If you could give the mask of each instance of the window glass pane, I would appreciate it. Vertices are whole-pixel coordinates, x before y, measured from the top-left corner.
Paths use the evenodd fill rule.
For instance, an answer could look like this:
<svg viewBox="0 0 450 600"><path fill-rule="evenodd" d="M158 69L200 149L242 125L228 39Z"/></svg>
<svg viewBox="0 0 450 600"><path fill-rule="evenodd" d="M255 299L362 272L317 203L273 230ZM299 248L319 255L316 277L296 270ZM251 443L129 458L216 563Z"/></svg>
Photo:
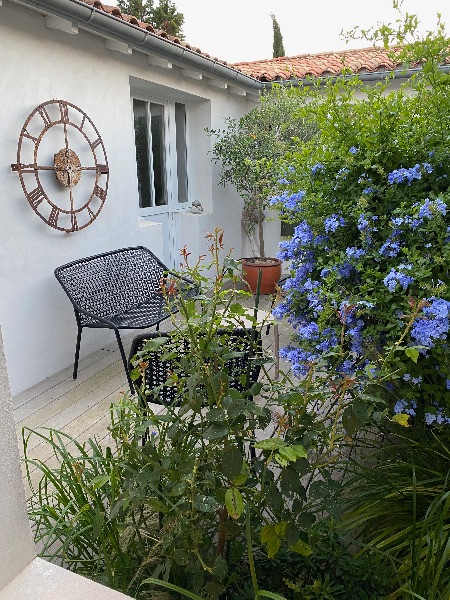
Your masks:
<svg viewBox="0 0 450 600"><path fill-rule="evenodd" d="M187 164L186 133L186 110L184 104L175 103L175 115L176 137L177 174L178 184L178 203L184 203L188 201L188 187Z"/></svg>
<svg viewBox="0 0 450 600"><path fill-rule="evenodd" d="M136 156L139 196L139 207L144 208L152 206L151 197L151 189L149 173L149 168L150 162L148 140L148 129L147 106L146 102L134 99L133 101L134 123L136 151Z"/></svg>
<svg viewBox="0 0 450 600"><path fill-rule="evenodd" d="M165 167L164 162L164 106L151 103L151 127L152 149L152 157L153 181L155 197L155 206L167 205L167 196L165 190L165 175L164 171Z"/></svg>

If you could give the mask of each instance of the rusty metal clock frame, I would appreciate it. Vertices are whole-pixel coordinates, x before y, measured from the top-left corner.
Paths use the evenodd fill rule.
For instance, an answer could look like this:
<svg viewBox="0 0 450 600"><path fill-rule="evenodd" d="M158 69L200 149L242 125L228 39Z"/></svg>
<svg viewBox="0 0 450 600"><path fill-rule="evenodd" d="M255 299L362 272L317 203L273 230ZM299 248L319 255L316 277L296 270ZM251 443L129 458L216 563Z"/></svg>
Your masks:
<svg viewBox="0 0 450 600"><path fill-rule="evenodd" d="M25 122L20 133L17 154L17 163L11 164L11 170L18 172L25 196L35 213L47 224L55 229L69 233L83 229L94 221L102 209L107 196L109 177L109 168L104 144L96 127L86 113L70 102L59 100L51 100L41 104L33 110ZM38 153L45 135L52 128L62 129L61 147L56 149L52 165L38 164ZM51 200L40 178L40 172L54 171L57 180L62 188L67 188L68 196L61 207L61 201ZM77 131L82 136L77 135L90 149L92 156L88 164L83 166L77 153L69 146L71 131ZM91 172L91 181L92 189L82 201L76 203L74 199L74 189L83 177L83 172ZM24 145L31 145L33 152L33 162L23 162Z"/></svg>

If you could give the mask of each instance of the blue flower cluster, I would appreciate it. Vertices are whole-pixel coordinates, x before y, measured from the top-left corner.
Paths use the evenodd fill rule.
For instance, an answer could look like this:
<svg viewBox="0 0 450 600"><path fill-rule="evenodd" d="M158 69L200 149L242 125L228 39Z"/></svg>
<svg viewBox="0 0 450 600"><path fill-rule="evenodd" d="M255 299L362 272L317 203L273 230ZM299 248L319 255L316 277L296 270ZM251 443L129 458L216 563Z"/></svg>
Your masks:
<svg viewBox="0 0 450 600"><path fill-rule="evenodd" d="M332 215L326 218L325 217L324 224L325 230L328 234L330 232L334 232L340 227L344 227L345 225L345 220L343 217L336 214L332 214Z"/></svg>
<svg viewBox="0 0 450 600"><path fill-rule="evenodd" d="M400 251L401 245L399 241L395 239L394 235L390 236L380 248L379 253L381 256L390 257L396 257Z"/></svg>
<svg viewBox="0 0 450 600"><path fill-rule="evenodd" d="M432 297L427 300L427 305L422 309L423 317L416 319L412 327L411 333L411 337L418 346L423 346L420 352L425 354L427 349L432 348L435 344L435 340L443 340L447 337L449 326L450 302L444 299Z"/></svg>
<svg viewBox="0 0 450 600"><path fill-rule="evenodd" d="M413 167L409 168L403 168L397 169L388 174L388 183L392 185L395 184L401 184L406 182L410 186L414 180L421 180L423 172L427 173L431 173L433 171L432 166L428 163L417 164Z"/></svg>
<svg viewBox="0 0 450 600"><path fill-rule="evenodd" d="M415 416L417 408L417 402L414 400L408 402L404 399L399 399L396 403L393 410L395 414L407 414L411 416Z"/></svg>
<svg viewBox="0 0 450 600"><path fill-rule="evenodd" d="M311 169L312 176L313 175L317 175L318 173L322 173L325 171L325 167L322 163L318 163L314 165L313 165Z"/></svg>
<svg viewBox="0 0 450 600"><path fill-rule="evenodd" d="M415 279L403 271L407 270L411 270L412 265L408 264L402 264L398 266L398 270L392 268L389 274L385 277L383 281L384 285L388 288L390 292L394 292L399 284L405 291L408 286Z"/></svg>
<svg viewBox="0 0 450 600"><path fill-rule="evenodd" d="M439 213L445 216L447 211L447 205L443 200L439 198L432 200L426 198L421 204L419 203L414 204L413 207L419 207L418 217L422 223L424 218L431 219L433 218L435 212Z"/></svg>
<svg viewBox="0 0 450 600"><path fill-rule="evenodd" d="M450 417L446 416L442 407L437 407L431 412L425 412L425 421L427 425L431 425L435 424L442 425L446 425L450 424Z"/></svg>
<svg viewBox="0 0 450 600"><path fill-rule="evenodd" d="M272 197L269 201L269 205L273 206L280 205L284 208L291 211L295 212L299 212L301 209L301 203L305 195L305 191L299 191L292 193L288 193L287 191L283 191L280 195Z"/></svg>
<svg viewBox="0 0 450 600"><path fill-rule="evenodd" d="M366 254L366 250L360 248L352 247L348 247L345 252L347 257L350 258L358 259L365 255Z"/></svg>

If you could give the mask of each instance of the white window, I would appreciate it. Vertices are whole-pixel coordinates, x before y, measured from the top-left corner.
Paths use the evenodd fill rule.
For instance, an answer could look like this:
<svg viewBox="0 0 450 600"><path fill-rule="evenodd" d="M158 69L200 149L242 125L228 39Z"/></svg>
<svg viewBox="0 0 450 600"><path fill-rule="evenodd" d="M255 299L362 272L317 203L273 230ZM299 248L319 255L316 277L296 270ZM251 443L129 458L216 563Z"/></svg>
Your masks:
<svg viewBox="0 0 450 600"><path fill-rule="evenodd" d="M144 100L133 98L133 109L139 200L139 204L142 214L149 214L180 209L187 205L189 193L188 186L186 136L186 107L183 103Z"/></svg>

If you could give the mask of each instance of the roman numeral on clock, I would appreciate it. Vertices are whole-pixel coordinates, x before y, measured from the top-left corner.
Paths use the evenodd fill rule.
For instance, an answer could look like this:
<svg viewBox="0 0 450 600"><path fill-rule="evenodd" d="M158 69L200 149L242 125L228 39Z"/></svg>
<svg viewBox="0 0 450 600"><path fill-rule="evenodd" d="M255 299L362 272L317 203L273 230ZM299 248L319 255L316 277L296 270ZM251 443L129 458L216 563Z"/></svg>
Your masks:
<svg viewBox="0 0 450 600"><path fill-rule="evenodd" d="M95 185L93 194L96 195L100 200L104 201L106 197L106 190L97 185Z"/></svg>
<svg viewBox="0 0 450 600"><path fill-rule="evenodd" d="M43 106L41 106L37 109L44 122L46 128L48 128L51 124L51 119L45 107Z"/></svg>
<svg viewBox="0 0 450 600"><path fill-rule="evenodd" d="M71 230L74 231L78 231L78 225L76 215L75 213L71 213Z"/></svg>
<svg viewBox="0 0 450 600"><path fill-rule="evenodd" d="M61 117L61 122L66 124L69 123L68 107L66 103L64 102L59 102L59 105Z"/></svg>
<svg viewBox="0 0 450 600"><path fill-rule="evenodd" d="M40 186L39 186L27 194L29 202L34 209L36 209L46 197L45 193L42 187Z"/></svg>
<svg viewBox="0 0 450 600"><path fill-rule="evenodd" d="M54 206L51 211L50 215L47 222L51 226L56 228L57 226L58 219L60 214L60 209Z"/></svg>

